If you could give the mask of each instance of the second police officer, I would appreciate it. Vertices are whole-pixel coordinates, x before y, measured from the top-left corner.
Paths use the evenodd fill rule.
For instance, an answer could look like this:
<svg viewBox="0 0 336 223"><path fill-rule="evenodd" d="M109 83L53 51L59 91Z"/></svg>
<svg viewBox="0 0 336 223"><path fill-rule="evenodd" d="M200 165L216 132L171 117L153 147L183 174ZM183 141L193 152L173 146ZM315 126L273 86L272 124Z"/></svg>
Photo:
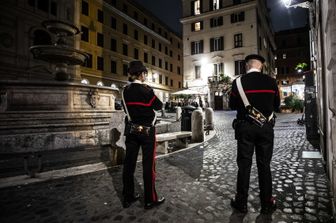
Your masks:
<svg viewBox="0 0 336 223"><path fill-rule="evenodd" d="M247 202L251 169L253 153L256 152L256 160L258 172L261 208L261 213L267 214L273 212L276 207L275 200L272 194L272 179L270 166L273 150L274 136L274 132L273 128L274 124L273 112L279 109L280 103L280 99L278 87L275 79L262 73L262 70L265 60L261 55L252 54L245 58L247 74L241 76L240 80L243 91L250 105L249 107L246 106L238 89L237 83L237 79L232 82L232 89L229 101L230 108L237 111L237 116L233 125L235 129L235 136L237 140L237 158L238 172L235 198L231 200L231 206L240 212L247 213ZM253 114L258 118L263 117L266 121L262 126L258 126L251 117L249 112L251 107L255 108Z"/></svg>

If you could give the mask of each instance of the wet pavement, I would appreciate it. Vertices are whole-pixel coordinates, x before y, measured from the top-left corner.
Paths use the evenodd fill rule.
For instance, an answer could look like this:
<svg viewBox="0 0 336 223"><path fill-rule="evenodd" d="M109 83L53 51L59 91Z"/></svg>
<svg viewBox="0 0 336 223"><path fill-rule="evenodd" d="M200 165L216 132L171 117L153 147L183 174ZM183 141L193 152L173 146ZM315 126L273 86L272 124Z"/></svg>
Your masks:
<svg viewBox="0 0 336 223"><path fill-rule="evenodd" d="M331 202L327 179L321 159L302 158L302 151L317 151L305 139L305 127L297 125L296 121L301 114L280 114L275 128L275 147L272 161L273 189L279 208L271 215L260 215L259 195L257 172L255 161L252 169L249 195L248 211L247 215L236 213L230 206L230 200L234 195L237 170L236 160L236 143L231 125L235 112L215 112L216 136L203 144L196 147L157 159L157 194L166 196L166 202L162 205L151 210L143 210L143 199L135 203L128 209L123 209L121 205L121 167L116 167L87 174L62 178L45 182L29 184L0 189L0 222L35 222L70 222L175 222L277 222L281 223L292 222L332 222ZM136 172L136 187L142 196L142 166L139 162Z"/></svg>

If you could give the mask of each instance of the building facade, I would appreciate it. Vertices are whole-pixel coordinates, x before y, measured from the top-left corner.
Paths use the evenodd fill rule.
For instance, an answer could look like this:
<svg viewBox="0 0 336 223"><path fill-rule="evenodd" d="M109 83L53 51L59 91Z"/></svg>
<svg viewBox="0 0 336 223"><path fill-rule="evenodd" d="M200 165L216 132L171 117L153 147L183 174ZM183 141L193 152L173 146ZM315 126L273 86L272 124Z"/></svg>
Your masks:
<svg viewBox="0 0 336 223"><path fill-rule="evenodd" d="M61 0L23 0L21 1L1 1L0 4L1 9L0 22L0 79L5 80L12 79L12 80L43 79L48 80L53 79L52 71L54 66L44 62L35 60L29 49L32 45L39 45L50 44L56 40L54 38L40 23L45 20L59 20L73 23L75 9L73 1ZM71 38L68 45L72 46L74 44Z"/></svg>
<svg viewBox="0 0 336 223"><path fill-rule="evenodd" d="M308 75L307 73L310 69L310 53L309 28L307 25L306 27L298 28L297 29L285 30L275 33L275 42L277 47L276 52L276 58L275 62L276 66L276 76L281 94L281 98L282 100L289 95L296 94L300 99L304 99L304 82L305 74ZM297 65L303 63L307 65L304 69L296 69Z"/></svg>
<svg viewBox="0 0 336 223"><path fill-rule="evenodd" d="M183 25L183 41L184 47L183 51L184 63L184 86L193 89L198 90L200 94L205 95L204 99L210 101L210 106L216 109L225 109L227 105L227 98L225 95L226 86L225 81L221 82L229 77L231 80L245 72L245 66L244 59L248 54L255 53L262 55L266 60L266 64L264 72L270 74L274 74L274 54L275 46L268 13L266 6L266 1L260 0L234 0L230 1L216 0L207 1L201 0L183 0L183 17L181 21Z"/></svg>
<svg viewBox="0 0 336 223"><path fill-rule="evenodd" d="M318 121L318 127L320 138L320 145L322 154L325 161L327 171L330 181L330 187L332 191L334 217L336 212L336 131L336 90L335 86L336 80L336 25L336 2L331 0L327 1L316 0L310 4L311 26L311 50L313 69L316 76L316 82Z"/></svg>
<svg viewBox="0 0 336 223"><path fill-rule="evenodd" d="M81 29L82 33L80 43L80 48L89 54L89 59L85 67L82 67L80 71L83 82L95 85L111 86L119 88L127 83L127 71L128 63L133 60L142 60L148 69L148 84L154 88L158 96L164 101L168 100L170 92L176 91L182 87L183 68L182 47L182 42L181 38L145 9L131 1L121 1L111 0L107 1L97 0L76 0L79 6L80 12L78 25Z"/></svg>

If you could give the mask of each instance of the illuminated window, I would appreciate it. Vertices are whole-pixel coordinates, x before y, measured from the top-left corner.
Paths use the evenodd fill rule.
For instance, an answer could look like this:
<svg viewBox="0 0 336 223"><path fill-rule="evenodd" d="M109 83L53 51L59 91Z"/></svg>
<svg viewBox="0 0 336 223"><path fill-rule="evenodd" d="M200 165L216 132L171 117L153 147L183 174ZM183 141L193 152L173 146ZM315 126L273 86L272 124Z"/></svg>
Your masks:
<svg viewBox="0 0 336 223"><path fill-rule="evenodd" d="M195 15L199 15L201 12L201 4L200 0L196 0L196 1L191 2L192 8L191 7L192 13L190 14Z"/></svg>
<svg viewBox="0 0 336 223"><path fill-rule="evenodd" d="M192 31L199 31L203 29L203 21L199 21L201 22L197 22L193 23L191 29L192 27Z"/></svg>
<svg viewBox="0 0 336 223"><path fill-rule="evenodd" d="M287 57L285 53L282 55L283 60L284 59L288 58Z"/></svg>

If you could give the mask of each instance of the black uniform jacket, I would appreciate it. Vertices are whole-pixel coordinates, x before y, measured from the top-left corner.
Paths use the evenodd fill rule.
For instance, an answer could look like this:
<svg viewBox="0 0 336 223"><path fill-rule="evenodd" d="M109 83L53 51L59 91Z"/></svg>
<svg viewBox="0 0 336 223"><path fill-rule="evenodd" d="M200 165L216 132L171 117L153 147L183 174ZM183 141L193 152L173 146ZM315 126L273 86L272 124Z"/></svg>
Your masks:
<svg viewBox="0 0 336 223"><path fill-rule="evenodd" d="M134 123L146 126L152 126L152 123L155 117L155 113L154 110L161 110L163 103L158 99L154 93L153 89L147 85L139 83L132 83L124 87L124 99L127 106L128 111L132 121Z"/></svg>
<svg viewBox="0 0 336 223"><path fill-rule="evenodd" d="M263 74L259 72L251 72L242 76L241 81L244 91L248 100L251 105L257 109L267 117L271 115L273 111L278 111L280 104L280 97L278 87L275 79L267 75ZM230 96L229 103L230 108L237 111L237 119L244 119L247 112L244 105L237 88L236 81L235 79L232 84L232 88Z"/></svg>

